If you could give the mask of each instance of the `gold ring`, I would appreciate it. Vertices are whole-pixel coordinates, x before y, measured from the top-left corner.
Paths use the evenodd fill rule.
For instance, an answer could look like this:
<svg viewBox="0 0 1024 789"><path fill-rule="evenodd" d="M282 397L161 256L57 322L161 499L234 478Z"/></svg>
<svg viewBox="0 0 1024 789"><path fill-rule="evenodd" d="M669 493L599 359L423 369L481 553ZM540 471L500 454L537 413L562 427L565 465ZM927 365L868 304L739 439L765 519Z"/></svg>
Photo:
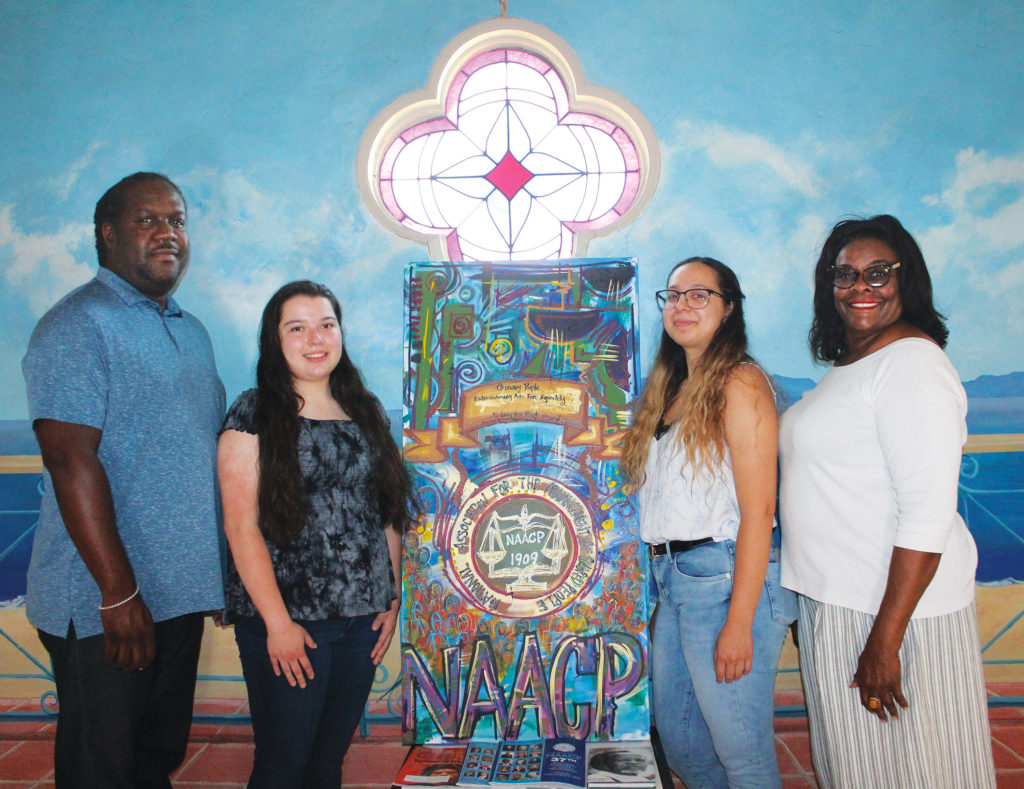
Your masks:
<svg viewBox="0 0 1024 789"><path fill-rule="evenodd" d="M869 709L874 710L878 710L881 706L881 700L876 697L869 697L867 701L867 705Z"/></svg>

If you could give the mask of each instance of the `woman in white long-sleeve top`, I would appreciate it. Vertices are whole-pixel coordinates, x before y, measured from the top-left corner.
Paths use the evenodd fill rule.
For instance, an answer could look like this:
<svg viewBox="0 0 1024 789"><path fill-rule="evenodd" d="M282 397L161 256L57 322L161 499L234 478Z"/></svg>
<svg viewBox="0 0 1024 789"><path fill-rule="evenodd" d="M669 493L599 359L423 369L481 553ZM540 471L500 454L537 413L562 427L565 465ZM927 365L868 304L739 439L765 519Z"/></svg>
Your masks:
<svg viewBox="0 0 1024 789"><path fill-rule="evenodd" d="M799 593L800 660L811 729L812 756L820 786L828 787L993 787L994 777L974 602L975 545L956 509L961 450L966 437L966 395L943 349L949 332L933 305L930 279L918 244L893 216L840 221L824 244L815 273L814 320L809 339L816 359L834 363L821 382L783 415L780 438L782 463L783 583Z"/></svg>

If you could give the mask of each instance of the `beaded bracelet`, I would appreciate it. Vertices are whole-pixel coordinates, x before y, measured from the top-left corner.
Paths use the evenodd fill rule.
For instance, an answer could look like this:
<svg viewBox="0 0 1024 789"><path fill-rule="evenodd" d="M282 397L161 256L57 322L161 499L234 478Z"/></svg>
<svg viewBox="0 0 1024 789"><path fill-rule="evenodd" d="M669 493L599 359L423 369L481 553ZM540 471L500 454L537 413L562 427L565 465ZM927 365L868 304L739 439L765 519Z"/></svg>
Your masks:
<svg viewBox="0 0 1024 789"><path fill-rule="evenodd" d="M101 611L105 611L114 609L127 603L139 595L140 589L138 585L137 585L134 591L125 599L113 604L107 605L101 605L97 607Z"/></svg>

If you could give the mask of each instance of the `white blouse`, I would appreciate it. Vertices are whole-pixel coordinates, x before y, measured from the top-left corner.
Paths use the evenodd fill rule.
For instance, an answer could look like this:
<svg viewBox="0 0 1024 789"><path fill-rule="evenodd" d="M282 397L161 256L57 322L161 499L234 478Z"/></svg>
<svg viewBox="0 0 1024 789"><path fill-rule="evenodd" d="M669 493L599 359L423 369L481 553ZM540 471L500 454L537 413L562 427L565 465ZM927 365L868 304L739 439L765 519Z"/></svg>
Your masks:
<svg viewBox="0 0 1024 789"><path fill-rule="evenodd" d="M736 495L730 456L725 446L723 461L713 473L704 468L697 470L686 462L685 446L678 439L679 422L659 440L651 438L645 470L645 481L638 494L641 538L648 543L662 543L674 540L692 540L710 537L717 541L736 539L740 521L740 512Z"/></svg>
<svg viewBox="0 0 1024 789"><path fill-rule="evenodd" d="M782 552L782 584L818 601L876 614L884 592L893 547L943 554L937 571L913 613L915 617L937 616L961 609L973 600L977 550L971 535L956 510L961 451L966 437L966 395L956 372L943 351L929 340L905 337L849 365L831 368L819 384L783 415L780 427Z"/></svg>

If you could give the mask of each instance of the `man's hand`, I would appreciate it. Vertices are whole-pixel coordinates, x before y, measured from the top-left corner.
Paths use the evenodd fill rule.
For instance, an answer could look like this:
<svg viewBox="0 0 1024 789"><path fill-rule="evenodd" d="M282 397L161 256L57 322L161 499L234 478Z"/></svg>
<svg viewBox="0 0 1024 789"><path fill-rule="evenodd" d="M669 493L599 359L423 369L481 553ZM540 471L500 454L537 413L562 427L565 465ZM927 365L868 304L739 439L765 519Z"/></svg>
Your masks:
<svg viewBox="0 0 1024 789"><path fill-rule="evenodd" d="M140 594L128 599L137 587L135 576L118 531L109 481L97 453L102 434L100 430L89 426L44 419L35 420L34 427L44 464L50 473L58 506L68 533L100 590L102 597L101 621L105 635L105 660L111 666L124 670L136 670L146 668L156 656L152 616Z"/></svg>
<svg viewBox="0 0 1024 789"><path fill-rule="evenodd" d="M126 671L143 670L151 664L156 655L153 621L148 608L140 595L124 604L101 612L101 617L105 638L104 658L106 663L112 667Z"/></svg>

